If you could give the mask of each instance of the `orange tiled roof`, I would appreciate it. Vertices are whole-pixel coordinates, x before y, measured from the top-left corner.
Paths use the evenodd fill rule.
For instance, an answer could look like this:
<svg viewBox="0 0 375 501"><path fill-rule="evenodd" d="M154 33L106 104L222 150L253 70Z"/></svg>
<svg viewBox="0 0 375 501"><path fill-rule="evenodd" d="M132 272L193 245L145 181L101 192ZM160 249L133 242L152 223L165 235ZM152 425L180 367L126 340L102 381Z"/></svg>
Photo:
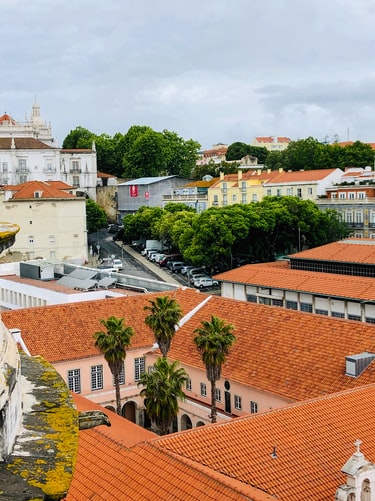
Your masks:
<svg viewBox="0 0 375 501"><path fill-rule="evenodd" d="M278 143L288 143L292 141L289 138L285 137L277 137L275 138L272 136L264 137L257 137L255 138L257 142L262 143L273 143L274 141L274 139L276 139Z"/></svg>
<svg viewBox="0 0 375 501"><path fill-rule="evenodd" d="M230 354L222 370L222 378L275 394L291 400L302 400L365 384L371 381L375 374L375 362L357 379L345 377L345 356L367 351L375 352L375 326L359 322L339 319L235 300L214 296L194 316L191 320L176 332L169 354L170 358L177 360L186 365L205 370L192 340L194 329L200 326L202 321L209 319L215 315L234 325L235 342L230 350Z"/></svg>
<svg viewBox="0 0 375 501"><path fill-rule="evenodd" d="M91 149L85 148L87 149L80 148L82 149L60 149L60 152L63 153L68 153L75 154L79 153L82 154L92 153L93 150Z"/></svg>
<svg viewBox="0 0 375 501"><path fill-rule="evenodd" d="M16 125L17 123L9 114L5 113L0 117L0 124L3 124L3 122L8 122L12 124L12 125Z"/></svg>
<svg viewBox="0 0 375 501"><path fill-rule="evenodd" d="M40 199L63 198L70 198L77 199L75 195L71 194L63 190L72 190L73 187L60 181L30 181L17 185L7 185L2 188L5 190L14 192L11 199L19 199L17 200L34 198L34 192L40 192L41 194Z"/></svg>
<svg viewBox="0 0 375 501"><path fill-rule="evenodd" d="M375 362L357 379L345 377L345 356L366 351L375 352L375 326L353 321L349 321L305 313L213 296L203 307L176 332L169 356L185 365L205 370L192 340L194 330L213 315L217 316L233 324L237 340L231 349L231 353L223 367L222 377L252 387L271 392L291 401L315 397L367 383L375 376ZM144 322L144 304L161 293L137 296L6 311L1 314L6 328L20 328L24 340L32 355L39 354L52 363L99 355L99 350L94 346L93 333L101 329L100 319L113 315L126 318L126 323L135 329L132 348L150 348L154 342L153 335ZM201 303L206 296L191 289L180 289L170 294L180 303L185 314Z"/></svg>
<svg viewBox="0 0 375 501"><path fill-rule="evenodd" d="M347 239L340 241L331 243L290 255L291 258L325 261L343 262L350 263L375 264L375 239Z"/></svg>
<svg viewBox="0 0 375 501"><path fill-rule="evenodd" d="M15 148L18 149L23 149L27 150L32 149L54 149L54 148L34 138L21 137L17 138L14 138ZM10 150L12 143L12 137L0 137L0 150Z"/></svg>
<svg viewBox="0 0 375 501"><path fill-rule="evenodd" d="M77 459L73 479L65 501L85 501L92 498L101 501L115 500L122 501L134 500L155 501L168 499L209 501L222 499L237 501L251 500L258 501L272 501L270 496L233 478L177 455L163 447L153 444L154 434L109 411L105 411L111 420L111 427L101 426L87 430L80 431ZM91 410L103 408L83 398L73 394L78 410Z"/></svg>
<svg viewBox="0 0 375 501"><path fill-rule="evenodd" d="M290 269L287 262L283 262L287 264L277 266L273 263L250 264L237 268L228 271L215 276L215 280L253 285L258 285L262 287L270 287L285 290L294 290L330 296L345 297L366 300L373 300L375 297L375 280L370 277L366 277L343 275Z"/></svg>
<svg viewBox="0 0 375 501"><path fill-rule="evenodd" d="M294 183L303 182L310 182L319 181L324 179L337 170L338 169L318 169L316 170L309 170L286 172L282 172L273 180L271 182L277 184L285 183L286 184L296 182Z"/></svg>
<svg viewBox="0 0 375 501"><path fill-rule="evenodd" d="M255 487L281 501L300 501L304 499L315 501L334 499L336 490L342 484L346 483L346 477L340 470L355 451L354 443L359 437L362 441L361 451L369 461L375 462L375 438L372 426L375 401L375 384L367 386L261 414L235 420L228 423L202 427L157 439L152 443L157 447L173 453L177 457L189 460L194 464L203 464L211 469ZM277 457L271 456L275 449Z"/></svg>
<svg viewBox="0 0 375 501"><path fill-rule="evenodd" d="M108 298L104 300L97 300L15 310L2 312L2 320L6 326L21 329L23 338L32 355L40 354L49 361L53 363L98 355L99 351L93 344L93 333L102 329L100 319L107 318L112 315L119 317L125 317L126 324L132 326L135 330L135 335L132 339L133 348L151 347L154 342L153 334L149 328L145 326L144 319L147 313L143 311L144 305L148 304L148 300L164 294L153 293L119 298ZM167 294L177 299L186 314L206 297L191 289ZM46 336L40 336L41 331Z"/></svg>

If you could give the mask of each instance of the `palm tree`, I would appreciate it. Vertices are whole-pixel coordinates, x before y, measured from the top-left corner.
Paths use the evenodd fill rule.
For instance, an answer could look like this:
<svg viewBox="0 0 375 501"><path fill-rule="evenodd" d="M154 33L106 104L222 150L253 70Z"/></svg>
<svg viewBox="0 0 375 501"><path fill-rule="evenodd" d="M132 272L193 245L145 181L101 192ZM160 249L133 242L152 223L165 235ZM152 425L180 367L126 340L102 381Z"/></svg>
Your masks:
<svg viewBox="0 0 375 501"><path fill-rule="evenodd" d="M123 364L126 357L126 348L129 347L131 339L134 333L133 327L123 326L124 318L119 318L112 316L106 320L101 318L100 322L106 330L97 332L93 335L96 339L95 346L97 346L104 355L105 360L106 360L113 375L116 394L116 400L117 414L121 414L121 400L120 393L119 376L123 368Z"/></svg>
<svg viewBox="0 0 375 501"><path fill-rule="evenodd" d="M202 326L194 330L195 335L194 341L202 357L202 360L206 367L206 375L211 384L211 422L215 424L217 415L216 402L216 381L220 380L222 366L226 359L226 357L229 353L229 349L236 339L233 333L233 325L224 323L225 321L212 315L210 321L202 321Z"/></svg>
<svg viewBox="0 0 375 501"><path fill-rule="evenodd" d="M184 399L185 395L182 389L188 378L186 371L182 368L177 368L178 360L171 363L164 357L160 357L155 363L152 371L143 373L138 384L144 386L139 395L144 397L144 403L146 412L152 423L153 428L162 435L168 434L174 420L177 416L179 411L178 399Z"/></svg>
<svg viewBox="0 0 375 501"><path fill-rule="evenodd" d="M175 333L175 328L182 316L182 311L180 306L177 301L166 296L160 296L153 300L149 300L150 305L145 305L144 310L152 312L145 318L145 324L153 330L155 339L161 351L165 359L170 348L171 341Z"/></svg>

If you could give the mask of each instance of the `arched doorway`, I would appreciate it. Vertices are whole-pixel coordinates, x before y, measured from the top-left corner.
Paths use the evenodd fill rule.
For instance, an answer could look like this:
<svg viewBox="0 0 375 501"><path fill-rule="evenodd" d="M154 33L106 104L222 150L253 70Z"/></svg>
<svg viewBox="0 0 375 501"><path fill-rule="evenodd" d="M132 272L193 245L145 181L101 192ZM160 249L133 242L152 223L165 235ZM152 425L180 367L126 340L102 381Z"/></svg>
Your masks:
<svg viewBox="0 0 375 501"><path fill-rule="evenodd" d="M192 427L192 422L189 416L185 414L181 416L181 430L185 430L193 428Z"/></svg>
<svg viewBox="0 0 375 501"><path fill-rule="evenodd" d="M136 423L136 406L135 402L131 401L125 403L122 409L122 414L125 418L134 423Z"/></svg>

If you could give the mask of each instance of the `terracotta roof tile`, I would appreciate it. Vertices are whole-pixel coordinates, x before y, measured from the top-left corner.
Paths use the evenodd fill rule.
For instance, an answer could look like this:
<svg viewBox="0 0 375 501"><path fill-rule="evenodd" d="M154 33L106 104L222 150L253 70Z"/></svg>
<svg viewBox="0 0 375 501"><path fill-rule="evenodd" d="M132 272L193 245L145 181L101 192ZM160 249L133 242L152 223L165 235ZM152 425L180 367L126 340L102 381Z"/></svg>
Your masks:
<svg viewBox="0 0 375 501"><path fill-rule="evenodd" d="M375 239L348 239L306 250L289 256L292 258L305 259L310 259L322 261L349 262L354 263L375 264Z"/></svg>
<svg viewBox="0 0 375 501"><path fill-rule="evenodd" d="M133 296L64 304L8 311L2 313L2 320L6 326L21 329L23 338L32 354L40 354L52 363L64 360L71 360L83 357L96 356L99 352L93 342L93 333L102 329L99 319L106 318L112 315L119 317L125 317L126 323L135 329L135 335L132 339L133 348L150 347L154 342L153 334L143 321L146 314L143 310L144 305L148 304L148 300L162 294L155 293ZM204 299L203 295L191 289L187 289L168 294L177 299L185 313L190 311ZM40 332L44 332L45 336L40 336Z"/></svg>
<svg viewBox="0 0 375 501"><path fill-rule="evenodd" d="M205 370L192 340L194 330L204 320L210 319L213 314L233 324L236 341L231 348L229 356L222 369L222 378L275 394L291 400L302 400L365 384L375 375L375 362L357 379L350 378L345 375L345 356L367 351L375 352L375 326L354 321L344 321L335 318L288 310L282 308L260 305L213 296L210 301L194 315L193 319L177 331L169 353L170 357L190 366Z"/></svg>
<svg viewBox="0 0 375 501"><path fill-rule="evenodd" d="M13 192L12 199L18 199L18 200L34 198L34 193L39 191L40 195L39 198L44 199L59 198L57 199L65 198L77 198L76 196L64 190L73 190L73 187L57 180L57 182L51 181L35 181L30 181L17 185L7 185L2 188L4 190Z"/></svg>
<svg viewBox="0 0 375 501"><path fill-rule="evenodd" d="M375 438L370 425L373 419L373 410L375 403L375 384L368 386L276 410L235 420L229 423L198 428L154 440L154 445L206 466L248 484L258 488L280 500L299 501L306 498L306 492L311 500L333 499L337 488L347 480L340 470L355 450L353 444L359 437L362 441L361 450L369 461L375 462ZM277 458L271 457L275 446Z"/></svg>
<svg viewBox="0 0 375 501"><path fill-rule="evenodd" d="M20 137L18 138L14 138L15 148L18 149L27 149L25 150L34 149L46 149L50 150L54 148L38 140L33 138L29 138L25 137L25 138ZM0 137L0 150L10 150L12 143L12 137Z"/></svg>
<svg viewBox="0 0 375 501"><path fill-rule="evenodd" d="M338 169L321 169L319 170L306 170L302 171L282 172L274 179L266 184L283 184L305 182L313 182L323 180Z"/></svg>
<svg viewBox="0 0 375 501"><path fill-rule="evenodd" d="M280 261L273 263L252 264L233 269L215 276L215 279L223 282L238 283L274 288L285 290L293 290L331 296L352 298L366 300L373 300L375 297L375 280L371 277L366 277L307 271L290 269L287 261ZM374 247L374 258L375 256L375 245Z"/></svg>
<svg viewBox="0 0 375 501"><path fill-rule="evenodd" d="M233 501L249 499L260 501L272 500L269 496L237 480L210 469L152 444L155 435L127 420L108 411L112 427L101 426L87 430L80 431L78 453L74 475L66 501L84 501L91 499L107 501L111 499L122 500L187 500L209 501L220 499L233 500ZM73 395L78 410L104 409L81 397Z"/></svg>

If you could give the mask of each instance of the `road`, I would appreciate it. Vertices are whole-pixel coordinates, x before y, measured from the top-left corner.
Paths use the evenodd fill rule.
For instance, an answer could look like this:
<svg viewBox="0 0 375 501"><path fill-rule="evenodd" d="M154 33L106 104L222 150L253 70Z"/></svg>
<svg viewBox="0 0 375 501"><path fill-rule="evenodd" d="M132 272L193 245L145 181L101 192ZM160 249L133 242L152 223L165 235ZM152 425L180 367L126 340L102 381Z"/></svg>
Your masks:
<svg viewBox="0 0 375 501"><path fill-rule="evenodd" d="M113 258L118 258L122 260L123 264L123 273L124 273L154 280L160 280L160 277L158 276L124 250L119 243L113 241L113 233L108 232L107 227L89 235L88 239L89 249L89 255L93 255L92 259L94 260L98 258L98 250L99 252L99 262L104 262Z"/></svg>

